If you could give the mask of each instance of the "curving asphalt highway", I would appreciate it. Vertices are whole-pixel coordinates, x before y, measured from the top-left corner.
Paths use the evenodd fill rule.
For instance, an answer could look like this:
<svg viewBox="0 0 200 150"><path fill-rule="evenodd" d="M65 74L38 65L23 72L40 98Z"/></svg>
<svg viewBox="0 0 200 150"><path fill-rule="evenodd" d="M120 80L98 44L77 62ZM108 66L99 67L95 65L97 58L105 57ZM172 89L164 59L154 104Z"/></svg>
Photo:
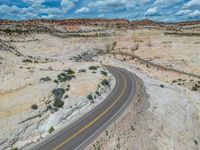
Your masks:
<svg viewBox="0 0 200 150"><path fill-rule="evenodd" d="M135 76L131 73L124 69L109 66L105 67L112 73L116 80L116 84L113 90L110 94L104 101L91 111L79 120L74 123L70 126L58 132L53 136L33 148L35 150L75 150L73 149L81 150L85 148L89 144L103 131L116 119L118 118L131 102L136 94L136 80Z"/></svg>

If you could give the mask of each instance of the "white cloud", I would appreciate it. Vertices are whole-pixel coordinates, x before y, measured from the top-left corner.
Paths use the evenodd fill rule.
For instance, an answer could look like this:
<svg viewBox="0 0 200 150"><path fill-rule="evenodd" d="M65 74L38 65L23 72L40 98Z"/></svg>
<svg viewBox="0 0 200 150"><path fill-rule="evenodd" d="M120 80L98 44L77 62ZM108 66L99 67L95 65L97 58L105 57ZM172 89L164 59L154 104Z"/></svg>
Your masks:
<svg viewBox="0 0 200 150"><path fill-rule="evenodd" d="M176 13L176 15L180 16L189 14L190 12L191 14L191 10L187 10L189 9L185 10L181 10Z"/></svg>
<svg viewBox="0 0 200 150"><path fill-rule="evenodd" d="M178 3L184 1L182 0L155 0L154 4L156 5L163 6L170 6Z"/></svg>
<svg viewBox="0 0 200 150"><path fill-rule="evenodd" d="M200 0L192 0L190 1L183 6L184 9L193 8L195 8L200 9Z"/></svg>
<svg viewBox="0 0 200 150"><path fill-rule="evenodd" d="M108 7L120 7L125 6L126 2L125 4L125 0L107 0L101 1L103 0L98 0L98 1L90 3L89 6L92 7L101 7L99 8Z"/></svg>
<svg viewBox="0 0 200 150"><path fill-rule="evenodd" d="M154 15L157 14L158 10L158 7L152 7L154 8L150 8L146 11L145 15L148 16Z"/></svg>
<svg viewBox="0 0 200 150"><path fill-rule="evenodd" d="M75 7L75 5L72 1L68 0L62 0L60 4L61 6L62 11L65 13L67 12L74 7Z"/></svg>
<svg viewBox="0 0 200 150"><path fill-rule="evenodd" d="M75 13L77 14L88 13L89 12L89 8L85 7L83 7L77 10L76 11Z"/></svg>
<svg viewBox="0 0 200 150"><path fill-rule="evenodd" d="M126 8L126 0L96 0L98 1L94 1L88 4L90 5L87 5L91 8L96 8L97 11L101 13L105 13L118 11L122 10Z"/></svg>
<svg viewBox="0 0 200 150"><path fill-rule="evenodd" d="M46 1L44 0L23 0L23 2L30 4L34 7L42 6L41 5L42 3Z"/></svg>
<svg viewBox="0 0 200 150"><path fill-rule="evenodd" d="M190 18L199 17L200 17L200 11L199 10L195 10L195 11L187 15L186 16Z"/></svg>
<svg viewBox="0 0 200 150"><path fill-rule="evenodd" d="M138 5L143 5L143 6L151 2L151 0L131 0L133 1L129 0L125 0L126 4L126 8L129 9L136 7Z"/></svg>
<svg viewBox="0 0 200 150"><path fill-rule="evenodd" d="M22 9L18 8L20 7L14 6L0 5L0 13L9 13L7 14L17 13Z"/></svg>
<svg viewBox="0 0 200 150"><path fill-rule="evenodd" d="M96 0L98 1L94 1L89 4L90 7L96 7L102 9L114 9L127 8L127 9L136 7L138 5L144 5L151 2L151 0Z"/></svg>

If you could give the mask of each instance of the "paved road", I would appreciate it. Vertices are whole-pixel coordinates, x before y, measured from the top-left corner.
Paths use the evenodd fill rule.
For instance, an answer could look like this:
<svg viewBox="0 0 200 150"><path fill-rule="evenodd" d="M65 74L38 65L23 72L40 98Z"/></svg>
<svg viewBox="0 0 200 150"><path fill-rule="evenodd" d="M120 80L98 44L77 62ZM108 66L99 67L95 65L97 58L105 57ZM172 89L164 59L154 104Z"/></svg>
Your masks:
<svg viewBox="0 0 200 150"><path fill-rule="evenodd" d="M107 66L107 69L113 74L116 79L116 85L110 95L100 104L90 112L82 118L65 129L55 134L54 136L35 147L34 150L71 150L78 149L82 150L89 144L117 118L127 107L133 99L136 93L136 83L135 76L131 73L123 69Z"/></svg>

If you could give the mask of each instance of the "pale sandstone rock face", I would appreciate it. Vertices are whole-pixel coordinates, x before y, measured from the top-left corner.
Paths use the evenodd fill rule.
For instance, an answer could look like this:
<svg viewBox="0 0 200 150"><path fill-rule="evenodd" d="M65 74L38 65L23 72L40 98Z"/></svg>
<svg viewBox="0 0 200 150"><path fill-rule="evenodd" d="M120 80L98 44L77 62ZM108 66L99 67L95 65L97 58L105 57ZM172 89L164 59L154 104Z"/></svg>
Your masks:
<svg viewBox="0 0 200 150"><path fill-rule="evenodd" d="M38 33L19 35L15 33L12 35L0 35L0 123L1 130L0 135L0 150L11 145L15 147L21 147L28 143L35 142L39 139L48 135L49 128L53 126L55 129L59 129L80 117L98 104L107 96L114 86L115 82L112 76L108 73L107 77L102 75L101 71L105 70L104 65L111 65L128 69L140 77L143 81L148 97L141 95L141 101L136 105L131 105L124 115L120 118L108 130L109 137L104 133L87 149L94 149L94 144L96 148L100 145L102 149L167 149L199 149L200 124L199 119L200 114L199 91L200 79L175 72L153 67L136 59L121 55L99 55L93 58L95 61L84 61L89 60L99 52L107 52L112 53L116 52L133 54L152 63L198 75L200 74L200 45L199 36L194 36L178 35L174 34L166 35L165 32L174 32L177 28L181 29L180 33L199 33L200 29L199 22L175 24L172 25L157 23L147 20L139 22L129 22L125 20L110 21L106 20L102 20L88 21L80 20L77 22L72 20L67 22L25 22L25 24L44 26L56 31L54 34L42 31ZM70 97L63 98L65 104L63 109L53 113L46 111L48 105L53 103L54 98L51 91L56 88L70 89L64 93ZM53 81L57 79L57 75L70 68L75 71L76 78L69 81L57 84ZM110 80L111 88L105 87L101 87L102 95L94 100L94 104L87 100L87 96L90 94L94 96L99 84L104 79ZM91 65L100 67L94 72L88 69ZM84 55L84 60L76 60L79 55L83 55L86 53L90 55ZM38 107L36 110L30 109L35 103ZM48 76L51 80L49 81L40 81ZM86 72L78 72L84 68ZM121 24L122 27L117 27L116 24ZM4 23L0 22L0 23L4 29ZM79 31L83 33L78 33L80 37L76 36ZM57 33L57 30L65 33ZM71 33L66 35L66 31ZM159 85L164 85L164 89Z"/></svg>
<svg viewBox="0 0 200 150"><path fill-rule="evenodd" d="M1 66L1 71L0 78L1 82L0 89L0 118L1 122L0 126L2 130L0 134L1 143L1 147L4 148L14 144L15 146L20 147L26 144L37 140L41 137L48 135L49 128L53 127L56 129L69 124L90 110L103 100L106 95L111 91L114 84L114 79L110 73L98 62L84 62L86 61L76 62L74 60L70 60L72 57L92 49L86 49L85 45L70 44L71 39L69 40L58 38L43 34L45 35L38 35L32 36L33 40L29 42L14 42L9 43L4 41L4 43L11 45L20 52L24 56L17 56L13 53L9 51L1 51L0 56L3 60ZM49 105L53 106L54 97L52 93L52 89L61 88L65 89L65 95L69 95L67 97L62 99L65 103L63 108L56 112L52 113L47 109ZM76 77L69 81L57 83L53 82L58 79L58 75L70 68L75 72ZM110 88L102 86L101 83L106 78L111 84ZM92 94L94 98L94 102L92 104L87 98L88 94ZM94 71L89 69L90 66L99 66ZM98 89L102 96L97 96L95 93ZM32 109L32 105L38 105L36 110ZM107 77L101 73L103 71L107 72ZM78 72L81 70L85 70L85 72ZM36 38L39 40L34 40Z"/></svg>

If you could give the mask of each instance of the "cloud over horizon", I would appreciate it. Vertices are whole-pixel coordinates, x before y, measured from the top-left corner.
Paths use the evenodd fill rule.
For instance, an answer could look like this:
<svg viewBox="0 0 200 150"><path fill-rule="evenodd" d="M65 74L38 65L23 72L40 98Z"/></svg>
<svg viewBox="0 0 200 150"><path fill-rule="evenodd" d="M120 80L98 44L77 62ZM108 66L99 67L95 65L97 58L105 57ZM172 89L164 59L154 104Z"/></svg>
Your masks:
<svg viewBox="0 0 200 150"><path fill-rule="evenodd" d="M151 19L157 21L163 21L168 22L181 21L200 20L200 0L14 0L0 0L0 19L14 20L35 19L57 19L80 18L106 18L110 19L117 18L122 18L132 20Z"/></svg>

